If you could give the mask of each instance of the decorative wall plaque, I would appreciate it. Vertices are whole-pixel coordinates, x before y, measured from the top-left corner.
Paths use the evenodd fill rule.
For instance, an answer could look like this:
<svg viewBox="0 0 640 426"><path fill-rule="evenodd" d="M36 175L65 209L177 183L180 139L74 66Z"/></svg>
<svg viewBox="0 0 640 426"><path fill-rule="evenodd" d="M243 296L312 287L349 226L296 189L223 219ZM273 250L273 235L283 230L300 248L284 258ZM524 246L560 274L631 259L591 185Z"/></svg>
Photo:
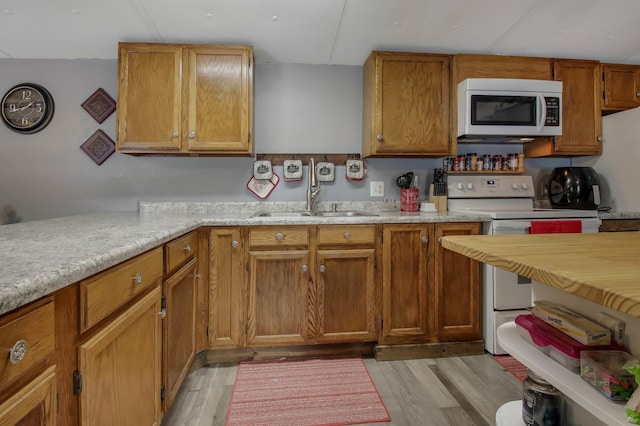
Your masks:
<svg viewBox="0 0 640 426"><path fill-rule="evenodd" d="M107 118L116 110L116 102L112 99L108 93L101 88L99 88L81 105L98 123L102 123Z"/></svg>
<svg viewBox="0 0 640 426"><path fill-rule="evenodd" d="M110 156L115 152L115 143L101 130L97 130L94 134L87 139L81 146L81 148L96 164L100 165Z"/></svg>

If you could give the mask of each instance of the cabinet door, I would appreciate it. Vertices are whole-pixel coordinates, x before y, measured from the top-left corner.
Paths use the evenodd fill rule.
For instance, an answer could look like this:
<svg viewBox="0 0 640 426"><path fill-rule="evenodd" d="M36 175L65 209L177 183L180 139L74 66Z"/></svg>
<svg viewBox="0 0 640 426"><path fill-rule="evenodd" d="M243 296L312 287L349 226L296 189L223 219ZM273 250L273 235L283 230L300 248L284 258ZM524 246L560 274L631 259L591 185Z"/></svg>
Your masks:
<svg viewBox="0 0 640 426"><path fill-rule="evenodd" d="M182 51L179 46L156 44L130 43L119 43L119 71L117 112L117 149L124 152L167 151L179 151L181 147L181 124L182 120L181 97L181 75Z"/></svg>
<svg viewBox="0 0 640 426"><path fill-rule="evenodd" d="M315 325L316 329L313 334L317 336L317 341L323 343L349 341L373 341L377 339L375 323L375 249L354 249L352 250L318 250L317 255L317 281L315 301L316 305L313 311L318 316L310 322Z"/></svg>
<svg viewBox="0 0 640 426"><path fill-rule="evenodd" d="M196 336L197 272L198 260L194 258L166 281L164 290L166 305L166 316L163 323L164 349L164 375L163 380L166 391L164 403L166 410L172 402L194 359L196 350Z"/></svg>
<svg viewBox="0 0 640 426"><path fill-rule="evenodd" d="M0 404L0 425L47 426L52 426L56 424L56 381L55 366L52 366L22 388L6 401Z"/></svg>
<svg viewBox="0 0 640 426"><path fill-rule="evenodd" d="M482 338L481 324L482 312L482 287L480 263L467 257L443 248L438 241L440 237L455 235L475 235L481 233L481 223L441 223L436 225L434 258L436 290L436 302L438 337L440 341L455 341L474 340Z"/></svg>
<svg viewBox="0 0 640 426"><path fill-rule="evenodd" d="M161 289L160 285L79 346L79 365L83 386L80 398L81 424L86 426L100 424L107 418L111 424L134 425L158 425L161 417L160 391L161 387L162 321L159 313L161 309Z"/></svg>
<svg viewBox="0 0 640 426"><path fill-rule="evenodd" d="M579 155L588 155L601 154L602 150L601 138L602 128L600 101L601 94L600 83L599 63L594 61L555 60L554 65L554 79L563 81L563 105L562 109L563 135L555 137L555 149L558 154Z"/></svg>
<svg viewBox="0 0 640 426"><path fill-rule="evenodd" d="M363 118L363 156L406 156L445 155L452 152L449 135L450 75L450 57L446 55L404 54L388 52L373 52L363 69L363 89L364 93Z"/></svg>
<svg viewBox="0 0 640 426"><path fill-rule="evenodd" d="M187 137L187 146L189 151L209 151L248 154L252 153L251 133L252 121L252 58L252 47L209 47L203 46L187 48L188 60L187 74L188 80L188 114L187 127L184 131Z"/></svg>
<svg viewBox="0 0 640 426"><path fill-rule="evenodd" d="M429 308L433 305L433 284L429 278L430 273L431 254L429 250L429 240L433 231L432 225L417 224L413 225L384 225L383 230L382 312L383 322L380 343L384 344L405 343L418 343L427 341L435 336L435 323L434 310Z"/></svg>
<svg viewBox="0 0 640 426"><path fill-rule="evenodd" d="M602 66L604 85L604 93L603 110L621 110L634 108L640 105L640 66L634 65L622 65L604 64Z"/></svg>
<svg viewBox="0 0 640 426"><path fill-rule="evenodd" d="M210 348L235 348L244 346L244 329L245 325L244 310L246 288L244 272L245 268L244 253L240 228L211 228L209 239L209 321L208 344Z"/></svg>
<svg viewBox="0 0 640 426"><path fill-rule="evenodd" d="M309 250L284 250L266 251L249 251L249 287L247 345L256 345L304 344L307 340L308 320L308 290L312 283L310 281Z"/></svg>

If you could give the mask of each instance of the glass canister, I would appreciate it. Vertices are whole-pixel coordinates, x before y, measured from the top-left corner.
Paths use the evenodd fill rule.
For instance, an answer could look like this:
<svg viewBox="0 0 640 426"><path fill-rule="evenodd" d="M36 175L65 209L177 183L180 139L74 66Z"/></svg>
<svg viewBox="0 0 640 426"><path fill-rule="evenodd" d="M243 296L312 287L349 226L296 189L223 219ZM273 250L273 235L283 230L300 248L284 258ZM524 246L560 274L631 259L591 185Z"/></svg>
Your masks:
<svg viewBox="0 0 640 426"><path fill-rule="evenodd" d="M559 426L563 425L563 400L562 393L534 372L527 369L527 377L523 382L523 412L522 417L526 425L543 426Z"/></svg>

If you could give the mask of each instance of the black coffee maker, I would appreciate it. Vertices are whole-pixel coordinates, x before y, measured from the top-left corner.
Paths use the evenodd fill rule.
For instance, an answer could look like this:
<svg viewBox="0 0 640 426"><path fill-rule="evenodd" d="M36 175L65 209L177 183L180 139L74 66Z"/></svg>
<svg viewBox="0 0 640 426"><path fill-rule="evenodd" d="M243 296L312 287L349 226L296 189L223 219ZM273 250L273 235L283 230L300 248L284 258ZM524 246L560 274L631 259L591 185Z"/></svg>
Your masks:
<svg viewBox="0 0 640 426"><path fill-rule="evenodd" d="M597 209L600 202L600 194L598 177L595 171L590 167L562 167L553 169L548 182L547 192L550 203L553 208L592 210Z"/></svg>

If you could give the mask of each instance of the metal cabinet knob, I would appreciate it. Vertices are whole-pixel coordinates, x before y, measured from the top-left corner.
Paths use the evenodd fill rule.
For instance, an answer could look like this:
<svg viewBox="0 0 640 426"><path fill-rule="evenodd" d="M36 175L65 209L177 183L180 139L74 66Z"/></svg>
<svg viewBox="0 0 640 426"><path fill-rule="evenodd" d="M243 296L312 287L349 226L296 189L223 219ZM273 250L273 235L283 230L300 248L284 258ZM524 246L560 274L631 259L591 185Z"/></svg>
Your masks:
<svg viewBox="0 0 640 426"><path fill-rule="evenodd" d="M24 358L26 354L28 346L26 340L18 340L10 350L10 356L9 356L11 364L16 364L20 362Z"/></svg>
<svg viewBox="0 0 640 426"><path fill-rule="evenodd" d="M346 239L350 239L351 235L349 232L345 232L344 234L344 238Z"/></svg>
<svg viewBox="0 0 640 426"><path fill-rule="evenodd" d="M239 245L238 241L234 240L233 240L231 244L232 248L237 248Z"/></svg>
<svg viewBox="0 0 640 426"><path fill-rule="evenodd" d="M438 237L438 242L441 243L442 243L442 241L443 237Z"/></svg>
<svg viewBox="0 0 640 426"><path fill-rule="evenodd" d="M158 315L163 319L165 319L167 312L166 313L166 308L162 308L160 312L158 312Z"/></svg>
<svg viewBox="0 0 640 426"><path fill-rule="evenodd" d="M177 138L179 136L179 132L177 130L173 132L172 136L175 138Z"/></svg>
<svg viewBox="0 0 640 426"><path fill-rule="evenodd" d="M191 249L190 245L188 243L184 248L185 253L190 253Z"/></svg>
<svg viewBox="0 0 640 426"><path fill-rule="evenodd" d="M302 272L307 272L308 270L308 265L304 264L306 265L302 265Z"/></svg>
<svg viewBox="0 0 640 426"><path fill-rule="evenodd" d="M421 238L421 242L425 244L428 242L428 237L426 236L422 236Z"/></svg>
<svg viewBox="0 0 640 426"><path fill-rule="evenodd" d="M597 138L597 140L601 142L603 141L603 138L600 134Z"/></svg>
<svg viewBox="0 0 640 426"><path fill-rule="evenodd" d="M319 268L319 272L324 273L326 269L325 265L320 265Z"/></svg>
<svg viewBox="0 0 640 426"><path fill-rule="evenodd" d="M378 134L376 138L378 141L382 142L383 140L383 136L380 134Z"/></svg>
<svg viewBox="0 0 640 426"><path fill-rule="evenodd" d="M200 279L202 277L200 273L198 273L194 276L198 279Z"/></svg>
<svg viewBox="0 0 640 426"><path fill-rule="evenodd" d="M276 239L280 241L284 239L284 235L281 233L277 233L276 235Z"/></svg>
<svg viewBox="0 0 640 426"><path fill-rule="evenodd" d="M138 285L142 283L142 276L140 272L138 272L134 277L133 275L132 279L136 285Z"/></svg>
<svg viewBox="0 0 640 426"><path fill-rule="evenodd" d="M637 92L636 95L636 97L640 97L640 92Z"/></svg>
<svg viewBox="0 0 640 426"><path fill-rule="evenodd" d="M194 137L195 139L195 133L196 135L195 131L190 131L189 134L189 138L193 139Z"/></svg>

